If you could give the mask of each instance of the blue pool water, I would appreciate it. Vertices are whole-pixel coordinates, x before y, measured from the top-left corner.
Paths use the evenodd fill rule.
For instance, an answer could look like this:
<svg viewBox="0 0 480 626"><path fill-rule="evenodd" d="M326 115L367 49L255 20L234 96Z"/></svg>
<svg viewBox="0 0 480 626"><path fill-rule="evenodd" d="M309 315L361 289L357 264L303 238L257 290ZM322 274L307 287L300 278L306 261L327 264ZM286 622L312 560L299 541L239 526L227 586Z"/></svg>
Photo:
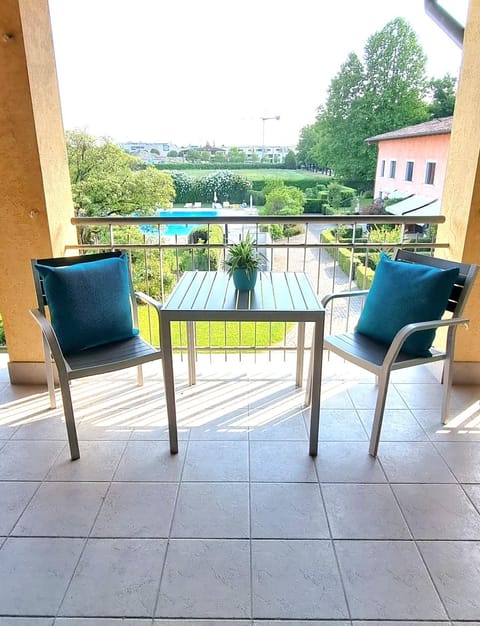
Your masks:
<svg viewBox="0 0 480 626"><path fill-rule="evenodd" d="M191 218L196 216L201 217L215 217L219 215L218 211L213 209L209 210L173 210L167 211L163 210L158 212L156 216L167 217L180 217ZM199 225L193 224L184 224L174 223L162 227L162 235L171 237L180 236L186 236ZM158 231L154 226L142 226L140 230L146 234L156 235Z"/></svg>

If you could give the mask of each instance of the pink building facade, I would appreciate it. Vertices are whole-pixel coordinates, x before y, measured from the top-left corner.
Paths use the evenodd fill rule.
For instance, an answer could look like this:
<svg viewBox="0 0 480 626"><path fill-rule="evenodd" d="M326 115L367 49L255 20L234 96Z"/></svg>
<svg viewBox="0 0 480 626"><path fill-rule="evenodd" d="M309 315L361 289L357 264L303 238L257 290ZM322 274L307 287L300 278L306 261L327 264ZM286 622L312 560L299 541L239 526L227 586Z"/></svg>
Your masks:
<svg viewBox="0 0 480 626"><path fill-rule="evenodd" d="M451 117L427 122L369 138L368 142L378 144L378 152L374 194L375 198L384 198L393 194L397 197L408 196L414 194L435 199L441 199L445 177L451 129Z"/></svg>

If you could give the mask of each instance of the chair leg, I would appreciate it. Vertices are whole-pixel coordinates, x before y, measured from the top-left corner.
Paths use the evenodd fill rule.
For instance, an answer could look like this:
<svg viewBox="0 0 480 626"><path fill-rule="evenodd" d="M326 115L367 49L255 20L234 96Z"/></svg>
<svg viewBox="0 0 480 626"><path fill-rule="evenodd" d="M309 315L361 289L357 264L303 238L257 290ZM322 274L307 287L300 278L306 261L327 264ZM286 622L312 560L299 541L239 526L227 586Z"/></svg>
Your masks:
<svg viewBox="0 0 480 626"><path fill-rule="evenodd" d="M442 424L446 424L448 421L450 401L452 381L452 367L451 358L446 358L444 364L442 379L443 389L442 409L441 412Z"/></svg>
<svg viewBox="0 0 480 626"><path fill-rule="evenodd" d="M54 375L53 370L52 359L49 347L47 340L43 336L43 343L46 373L47 386L49 394L50 402L50 408L55 409L56 407L56 401L54 381Z"/></svg>
<svg viewBox="0 0 480 626"><path fill-rule="evenodd" d="M384 413L390 375L389 371L386 372L381 374L378 379L378 388L376 405L370 440L369 454L376 458L379 442Z"/></svg>
<svg viewBox="0 0 480 626"><path fill-rule="evenodd" d="M73 461L80 458L79 448L74 415L70 388L68 379L60 375L60 384L67 432L70 449L71 459Z"/></svg>
<svg viewBox="0 0 480 626"><path fill-rule="evenodd" d="M140 366L137 366L137 382L139 386L143 386L144 382L143 371L142 365L138 365Z"/></svg>

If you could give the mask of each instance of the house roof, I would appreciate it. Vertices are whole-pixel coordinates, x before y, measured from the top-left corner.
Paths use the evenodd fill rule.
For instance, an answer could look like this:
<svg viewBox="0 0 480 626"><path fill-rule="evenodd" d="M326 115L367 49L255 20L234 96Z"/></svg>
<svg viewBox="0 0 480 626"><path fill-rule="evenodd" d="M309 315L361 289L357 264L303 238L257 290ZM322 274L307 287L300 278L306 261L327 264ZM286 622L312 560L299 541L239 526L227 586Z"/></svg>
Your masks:
<svg viewBox="0 0 480 626"><path fill-rule="evenodd" d="M418 124L402 128L392 131L367 138L366 141L370 143L377 143L384 140L400 139L412 137L445 134L451 133L451 131L453 116L439 118Z"/></svg>

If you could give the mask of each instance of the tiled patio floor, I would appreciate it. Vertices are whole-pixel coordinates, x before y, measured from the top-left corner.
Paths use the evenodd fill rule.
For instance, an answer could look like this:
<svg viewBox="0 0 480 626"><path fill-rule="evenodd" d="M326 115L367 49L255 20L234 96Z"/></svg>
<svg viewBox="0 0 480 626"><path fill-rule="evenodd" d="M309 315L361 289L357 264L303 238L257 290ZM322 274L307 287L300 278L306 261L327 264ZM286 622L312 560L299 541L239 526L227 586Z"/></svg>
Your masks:
<svg viewBox="0 0 480 626"><path fill-rule="evenodd" d="M145 387L136 387L134 370L75 382L73 387L82 459L70 463L61 409L49 410L44 388L10 387L4 366L0 372L0 626L112 626L116 624L143 626L281 626L339 626L372 624L480 622L480 389L456 387L453 399L454 421L442 428L438 418L441 393L437 369L425 367L396 374L387 402L388 407L377 461L368 456L368 438L375 393L373 378L337 360L325 363L319 454L314 461L308 454L308 412L302 409L303 393L294 387L294 365L276 356L273 361L250 366L246 360L205 359L198 365L198 385L188 388L186 363L176 363L180 451L175 457L169 454L160 364L147 369Z"/></svg>

